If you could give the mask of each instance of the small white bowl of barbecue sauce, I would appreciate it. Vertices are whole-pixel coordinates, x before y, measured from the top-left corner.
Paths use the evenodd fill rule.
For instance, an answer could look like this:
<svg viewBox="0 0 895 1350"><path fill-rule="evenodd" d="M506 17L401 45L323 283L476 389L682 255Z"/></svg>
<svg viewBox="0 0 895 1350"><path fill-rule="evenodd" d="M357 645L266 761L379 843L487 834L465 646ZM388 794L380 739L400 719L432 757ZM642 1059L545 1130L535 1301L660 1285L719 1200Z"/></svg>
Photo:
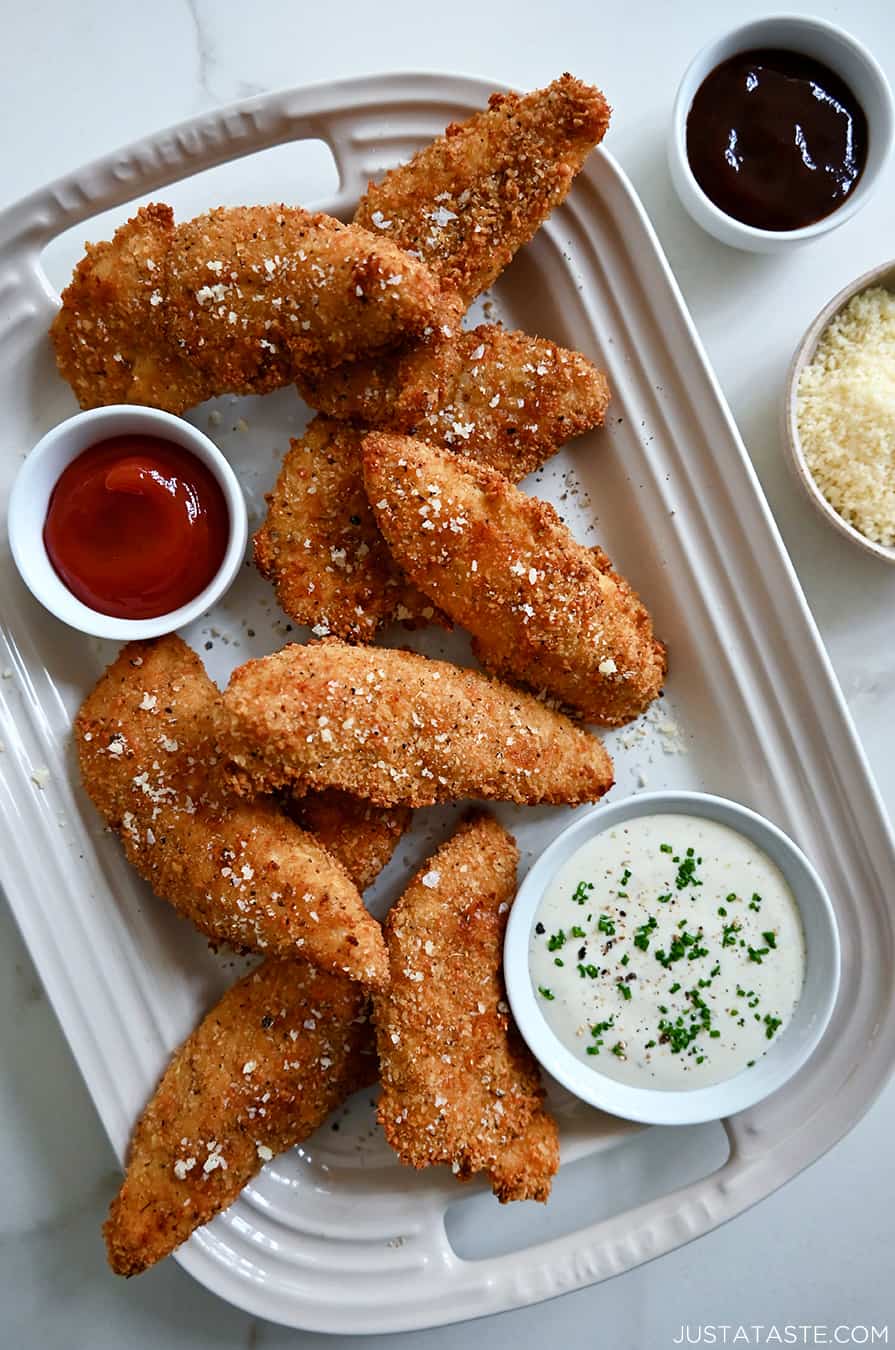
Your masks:
<svg viewBox="0 0 895 1350"><path fill-rule="evenodd" d="M796 16L780 16L749 23L703 48L686 71L676 97L669 148L670 171L678 196L693 219L721 242L750 252L778 252L809 241L843 224L867 203L886 165L895 135L895 109L890 88L880 65L853 37L830 23Z"/></svg>
<svg viewBox="0 0 895 1350"><path fill-rule="evenodd" d="M832 907L821 880L803 852L771 822L732 801L691 791L642 794L579 817L538 859L523 882L511 912L505 941L504 968L509 1003L522 1036L547 1071L585 1102L619 1116L650 1124L686 1124L725 1117L746 1109L782 1086L808 1060L829 1022L839 985L839 941Z"/></svg>
<svg viewBox="0 0 895 1350"><path fill-rule="evenodd" d="M57 618L89 635L123 641L152 638L190 623L224 595L244 562L248 527L245 501L235 474L218 447L193 425L166 412L138 405L117 405L81 412L56 426L34 447L19 470L9 501L8 529L11 552L21 576L34 596Z"/></svg>

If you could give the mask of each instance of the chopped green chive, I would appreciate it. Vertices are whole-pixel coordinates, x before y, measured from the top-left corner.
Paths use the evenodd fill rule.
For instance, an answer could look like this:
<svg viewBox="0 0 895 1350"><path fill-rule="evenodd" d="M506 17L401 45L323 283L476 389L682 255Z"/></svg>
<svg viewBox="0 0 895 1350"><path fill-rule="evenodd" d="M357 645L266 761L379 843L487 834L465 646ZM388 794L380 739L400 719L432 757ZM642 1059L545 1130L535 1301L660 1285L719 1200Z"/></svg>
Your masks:
<svg viewBox="0 0 895 1350"><path fill-rule="evenodd" d="M595 1043L587 1047L587 1053L594 1055L599 1054L600 1050L604 1045L603 1034L614 1026L614 1017L610 1016L610 1018L591 1026L591 1035Z"/></svg>
<svg viewBox="0 0 895 1350"><path fill-rule="evenodd" d="M650 916L645 923L641 925L635 930L635 934L633 940L634 946L643 951L648 950L650 943L650 935L657 926L657 921L654 916Z"/></svg>
<svg viewBox="0 0 895 1350"><path fill-rule="evenodd" d="M679 891L690 885L699 886L703 884L696 876L697 859L695 858L693 849L688 849L686 857L680 862L674 884Z"/></svg>
<svg viewBox="0 0 895 1350"><path fill-rule="evenodd" d="M668 952L663 949L655 951L655 957L666 969L673 963L686 957L688 961L700 958L708 954L708 949L702 945L699 940L702 936L702 928L695 935L685 930L684 922L679 928L684 927L684 931L680 931L673 936Z"/></svg>

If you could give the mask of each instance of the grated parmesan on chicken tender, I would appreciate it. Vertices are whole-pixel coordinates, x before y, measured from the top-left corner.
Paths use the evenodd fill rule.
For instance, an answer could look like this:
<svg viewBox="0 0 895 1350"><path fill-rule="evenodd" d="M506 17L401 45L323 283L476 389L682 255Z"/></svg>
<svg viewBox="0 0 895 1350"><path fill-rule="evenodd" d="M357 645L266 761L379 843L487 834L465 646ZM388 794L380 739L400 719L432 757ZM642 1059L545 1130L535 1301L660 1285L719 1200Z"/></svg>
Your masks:
<svg viewBox="0 0 895 1350"><path fill-rule="evenodd" d="M325 215L287 206L221 207L175 227L171 207L157 203L143 208L110 241L89 246L62 297L62 306L50 329L59 369L84 407L135 401L179 413L216 393L261 394L293 382L298 374L386 349L435 325L447 325L460 317L457 298L443 289L429 269L388 240Z"/></svg>
<svg viewBox="0 0 895 1350"><path fill-rule="evenodd" d="M412 812L409 807L399 806L388 808L379 807L343 792L324 791L286 800L286 813L303 829L313 836L344 868L360 892L367 889L385 867L410 823Z"/></svg>
<svg viewBox="0 0 895 1350"><path fill-rule="evenodd" d="M318 637L330 634L354 641L372 641L381 625L395 618L411 626L444 619L405 577L385 546L363 487L360 422L381 429L418 433L499 471L515 483L545 462L567 439L602 424L609 398L605 376L583 356L546 340L484 324L475 330L373 362L360 362L325 373L309 387L299 383L308 400L331 415L315 417L302 438L292 441L268 504L267 518L254 537L255 562L263 575L273 582L280 605L291 618L312 628Z"/></svg>
<svg viewBox="0 0 895 1350"><path fill-rule="evenodd" d="M389 171L379 184L370 184L356 211L354 221L389 238L428 263L436 274L461 295L465 306L491 285L522 245L529 241L552 209L564 199L590 151L603 139L609 124L610 108L601 92L566 73L546 88L526 94L492 93L487 107L461 123L454 123L404 165Z"/></svg>
<svg viewBox="0 0 895 1350"><path fill-rule="evenodd" d="M422 867L388 915L385 926L391 973L388 996L373 1000L382 1085L378 1116L388 1140L402 1161L417 1168L448 1163L460 1180L485 1170L499 1199L546 1199L559 1161L555 1122L545 1113L538 1067L511 1020L500 970L504 931L515 892L518 851L512 837L489 815L482 813L469 817Z"/></svg>
<svg viewBox="0 0 895 1350"><path fill-rule="evenodd" d="M618 725L640 714L659 693L666 669L665 649L654 637L648 612L626 582L612 570L606 559L577 542L549 504L524 494L491 469L409 437L372 433L364 440L364 472L368 496L388 547L408 578L451 618L472 633L476 655L492 673L528 684L601 725Z"/></svg>
<svg viewBox="0 0 895 1350"><path fill-rule="evenodd" d="M431 602L409 583L395 564L377 527L364 489L362 465L362 430L332 418L316 416L300 439L292 439L268 503L268 515L254 537L254 560L261 574L273 583L280 606L295 622L309 626L317 637L332 635L353 641L371 642L382 624L396 618L411 626L437 618Z"/></svg>
<svg viewBox="0 0 895 1350"><path fill-rule="evenodd" d="M386 958L380 927L370 914L344 868L313 838L267 800L246 801L223 794L209 776L218 693L195 654L179 637L171 636L126 646L85 701L75 721L75 737L83 784L93 803L120 838L129 861L154 890L214 942L277 955L303 955L323 969L374 985L386 978Z"/></svg>
<svg viewBox="0 0 895 1350"><path fill-rule="evenodd" d="M348 1095L376 1081L377 1063L365 992L357 984L319 972L300 959L269 959L226 992L174 1055L133 1133L124 1180L103 1228L109 1263L118 1275L133 1276L160 1261L233 1201L266 1161L305 1140Z"/></svg>
<svg viewBox="0 0 895 1350"><path fill-rule="evenodd" d="M485 323L447 338L435 336L411 348L373 360L353 362L299 380L299 389L306 401L321 412L375 429L415 435L453 449L502 473L509 480L516 483L547 461L568 440L603 424L610 397L605 375L584 356L547 339Z"/></svg>
<svg viewBox="0 0 895 1350"><path fill-rule="evenodd" d="M299 791L335 787L383 806L401 803L417 807L471 796L526 804L595 802L612 786L612 763L601 742L533 697L474 671L405 651L350 646L333 638L305 645L295 644L235 669L224 694L218 743L235 789L250 793L286 787Z"/></svg>

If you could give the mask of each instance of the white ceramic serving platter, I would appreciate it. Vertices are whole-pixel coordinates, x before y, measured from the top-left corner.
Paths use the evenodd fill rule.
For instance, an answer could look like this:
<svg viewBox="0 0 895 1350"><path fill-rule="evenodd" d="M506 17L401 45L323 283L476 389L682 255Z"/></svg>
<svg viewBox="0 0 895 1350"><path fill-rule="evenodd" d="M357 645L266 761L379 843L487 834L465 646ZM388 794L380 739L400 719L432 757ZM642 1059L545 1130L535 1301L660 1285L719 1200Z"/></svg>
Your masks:
<svg viewBox="0 0 895 1350"><path fill-rule="evenodd" d="M842 990L829 1032L807 1067L777 1095L721 1126L642 1132L551 1092L562 1126L563 1164L548 1205L499 1206L479 1185L461 1187L439 1169L418 1173L399 1167L375 1129L371 1094L364 1094L299 1150L271 1163L229 1211L191 1239L176 1257L201 1283L256 1315L298 1327L339 1332L385 1332L455 1321L532 1303L608 1277L688 1242L761 1199L821 1154L862 1116L890 1072L895 1046L892 919L887 897L895 870L895 842L814 625L742 445L642 206L609 153L593 154L566 202L502 277L485 311L581 350L606 367L615 394L607 428L565 449L528 487L555 501L582 540L600 542L646 598L670 651L668 694L640 723L608 737L618 768L613 798L647 787L701 788L742 801L778 822L813 858L833 897L843 945ZM17 579L4 538L0 570L0 878L115 1150L122 1158L131 1127L171 1051L245 962L211 955L198 936L134 877L77 786L68 730L75 707L114 653L110 645L83 639L42 612ZM301 200L347 215L371 174L402 159L455 118L483 105L490 87L468 79L410 75L354 81L257 98L161 133L56 182L0 215L1 493L4 505L20 458L48 427L76 409L70 392L55 372L45 331L85 236L102 239L129 214L123 205L164 188L181 218L220 202ZM308 413L287 389L262 400L221 399L193 414L231 457L257 523L280 456ZM296 637L249 565L223 604L185 632L219 680L238 662ZM458 812L424 812L370 897L379 914ZM569 811L500 809L520 841L524 865L569 821ZM423 651L471 660L461 636L423 632L410 640Z"/></svg>

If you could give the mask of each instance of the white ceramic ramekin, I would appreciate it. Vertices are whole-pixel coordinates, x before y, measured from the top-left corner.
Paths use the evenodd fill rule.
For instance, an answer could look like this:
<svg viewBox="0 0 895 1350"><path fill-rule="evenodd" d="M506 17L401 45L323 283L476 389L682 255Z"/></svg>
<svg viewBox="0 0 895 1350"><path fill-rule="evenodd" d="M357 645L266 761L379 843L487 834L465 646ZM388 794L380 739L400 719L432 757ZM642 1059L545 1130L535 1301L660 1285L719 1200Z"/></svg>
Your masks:
<svg viewBox="0 0 895 1350"><path fill-rule="evenodd" d="M824 331L837 314L858 294L872 287L880 287L895 292L895 261L889 261L866 272L835 295L822 309L807 330L795 351L788 375L783 410L783 441L789 463L800 485L819 514L842 535L849 539L863 551L890 564L895 564L895 547L882 544L868 538L841 516L826 498L813 475L801 444L798 423L798 387L803 370L812 360Z"/></svg>
<svg viewBox="0 0 895 1350"><path fill-rule="evenodd" d="M697 223L721 242L743 250L767 253L781 252L807 242L842 225L866 204L879 182L895 140L895 107L890 86L879 64L859 42L841 28L821 20L795 15L780 15L754 21L728 33L701 49L685 72L675 100L669 144L669 163L672 181L684 207ZM747 225L726 214L703 192L691 170L686 149L686 123L693 98L706 76L719 64L737 53L758 48L777 48L795 51L823 62L846 82L862 105L867 118L869 134L868 159L857 186L838 209L814 224L792 231L768 231Z"/></svg>
<svg viewBox="0 0 895 1350"><path fill-rule="evenodd" d="M689 791L645 793L586 813L560 834L537 860L523 882L510 913L504 948L504 972L509 1003L522 1036L543 1067L572 1093L597 1108L637 1122L668 1125L689 1124L723 1118L745 1110L781 1087L803 1066L816 1047L829 1022L838 992L840 961L839 939L833 908L819 875L802 852L779 828L746 807L720 797ZM725 824L753 841L779 866L793 892L803 921L807 956L804 989L791 1021L756 1064L724 1082L683 1091L642 1088L618 1082L579 1059L563 1045L543 1016L532 982L528 958L531 934L542 895L560 867L589 839L624 820L660 813L696 815Z"/></svg>
<svg viewBox="0 0 895 1350"><path fill-rule="evenodd" d="M171 632L194 620L224 595L233 582L244 559L248 532L247 510L240 485L226 458L211 440L191 424L171 414L144 406L114 405L79 413L53 428L38 443L21 466L11 492L8 511L8 532L12 556L24 581L37 600L54 615L72 627L92 636L122 641L151 638ZM229 515L229 541L219 570L201 593L177 610L151 619L129 620L102 614L85 605L72 594L52 566L42 537L50 496L64 468L91 445L116 435L154 435L190 451L211 471L223 491Z"/></svg>

